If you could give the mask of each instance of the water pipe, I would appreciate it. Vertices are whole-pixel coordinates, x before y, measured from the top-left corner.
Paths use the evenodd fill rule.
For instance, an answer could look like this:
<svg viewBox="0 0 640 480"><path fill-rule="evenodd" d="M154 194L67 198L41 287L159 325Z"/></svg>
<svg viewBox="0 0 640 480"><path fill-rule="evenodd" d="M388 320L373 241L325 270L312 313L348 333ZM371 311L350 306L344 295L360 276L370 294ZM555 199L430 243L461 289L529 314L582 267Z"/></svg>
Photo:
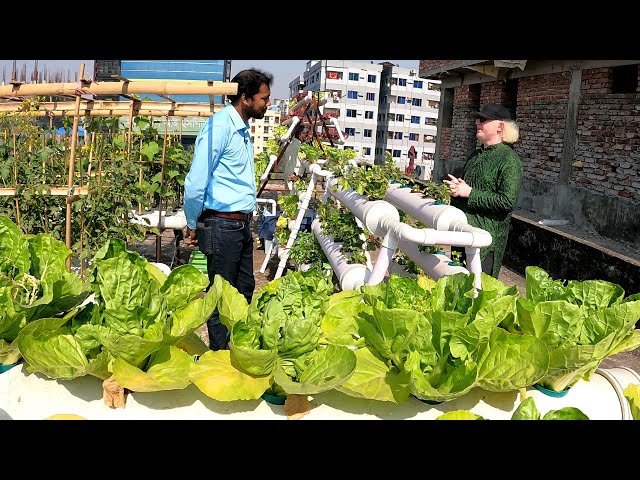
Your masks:
<svg viewBox="0 0 640 480"><path fill-rule="evenodd" d="M291 124L287 132L281 137L280 141L282 142L286 142L290 137L293 133L293 132L300 121L300 118L296 116L293 116L290 121L285 124L284 120L281 125Z"/></svg>
<svg viewBox="0 0 640 480"><path fill-rule="evenodd" d="M410 188L404 187L397 183L390 183L390 184L384 199L399 209L404 211L412 217L426 225L437 230L456 230L459 225L468 225L466 215L462 210L447 204L437 204L435 199L425 198L423 194L418 192L412 192Z"/></svg>
<svg viewBox="0 0 640 480"><path fill-rule="evenodd" d="M345 143L345 139L339 126L338 121L336 117L331 117L330 119L330 123L335 127L339 138L339 139L335 142L341 145Z"/></svg>
<svg viewBox="0 0 640 480"><path fill-rule="evenodd" d="M305 97L298 101L294 106L289 109L289 112L293 112L299 108L311 102L313 93L312 91L308 91ZM299 117L293 116L287 119L286 119L281 122L281 125L289 125L293 118L297 118Z"/></svg>
<svg viewBox="0 0 640 480"><path fill-rule="evenodd" d="M380 251L370 277L367 282L367 285L375 285L383 281L390 264L393 256L398 245L398 239L392 231L388 231L385 235L382 242Z"/></svg>
<svg viewBox="0 0 640 480"><path fill-rule="evenodd" d="M398 243L398 248L408 255L430 278L437 280L443 276L452 275L456 273L463 273L468 274L469 270L461 266L449 265L451 259L445 255L421 252L417 244L401 239Z"/></svg>
<svg viewBox="0 0 640 480"><path fill-rule="evenodd" d="M317 239L329 262L334 273L338 279L340 286L342 290L357 290L368 281L371 271L361 264L349 264L347 259L341 252L342 242L335 242L333 238L324 234L321 229L320 220L317 218L312 222L311 229Z"/></svg>
<svg viewBox="0 0 640 480"><path fill-rule="evenodd" d="M162 215L159 215L159 210L156 209L142 215L137 214L136 210L130 210L129 221L132 223L150 227L159 228L160 230L171 229L181 230L185 228L187 224L185 215L183 210L178 210L174 215L167 215L167 212L163 210ZM161 220L158 219L161 216Z"/></svg>
<svg viewBox="0 0 640 480"><path fill-rule="evenodd" d="M258 181L262 182L266 181L268 177L273 166L277 160L277 156L273 154L269 156L269 162L263 173Z"/></svg>

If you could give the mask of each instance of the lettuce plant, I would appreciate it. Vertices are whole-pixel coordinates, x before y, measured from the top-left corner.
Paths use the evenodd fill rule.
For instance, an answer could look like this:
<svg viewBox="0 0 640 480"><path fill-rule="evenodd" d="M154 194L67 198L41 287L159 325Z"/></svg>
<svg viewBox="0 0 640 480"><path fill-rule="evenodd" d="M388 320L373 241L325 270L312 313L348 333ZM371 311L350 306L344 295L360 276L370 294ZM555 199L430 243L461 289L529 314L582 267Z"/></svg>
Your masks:
<svg viewBox="0 0 640 480"><path fill-rule="evenodd" d="M619 285L601 280L571 281L565 282L553 279L541 268L529 265L525 270L526 288L525 298L518 298L516 322L508 326L510 331L534 336L544 342L550 352L549 370L541 380L540 385L550 390L561 391L571 387L581 379L589 380L602 361L609 356L634 350L640 345L640 329L635 329L635 324L640 318L640 293L625 298L625 292Z"/></svg>
<svg viewBox="0 0 640 480"><path fill-rule="evenodd" d="M214 289L200 297L201 292L208 286L208 278L193 266L183 265L173 270L168 276L135 252L128 251L123 240L110 240L97 252L92 261L91 284L94 294L93 301L60 319L44 319L29 326L29 330L18 337L18 345L31 370L43 373L51 378L69 379L88 374L105 379L112 374L120 385L133 391L153 391L185 388L189 384L188 373L193 355L205 352L206 346L194 333L214 311L217 301L217 293Z"/></svg>
<svg viewBox="0 0 640 480"><path fill-rule="evenodd" d="M64 314L83 302L91 293L89 286L76 273L70 272L66 264L71 252L64 244L49 234L25 235L8 217L0 216L0 363L9 364L19 360L20 354L16 340L20 331L29 323L42 318L59 316Z"/></svg>
<svg viewBox="0 0 640 480"><path fill-rule="evenodd" d="M222 401L257 399L270 388L273 393L306 395L319 393L334 388L349 378L355 368L357 358L349 346L357 343L355 322L340 322L336 320L347 317L353 319L362 304L360 295L356 292L343 292L332 294L333 286L319 271L310 270L306 272L289 272L284 276L270 282L254 294L251 304L247 305L246 299L222 277L216 275L212 289L218 290L220 319L231 331L230 351L211 351L204 354L192 367L190 374L191 381L209 397Z"/></svg>
<svg viewBox="0 0 640 480"><path fill-rule="evenodd" d="M338 388L345 393L360 397L400 403L411 394L420 399L437 402L450 401L463 395L475 387L496 391L511 391L533 384L546 373L548 366L548 351L542 342L534 337L511 334L499 327L500 323L514 316L517 289L497 283L474 298L473 289L473 275L459 274L443 277L436 282L424 282L427 291L411 278L392 275L388 283L362 287L367 306L358 316L359 331L367 346L357 351L358 364L352 377Z"/></svg>

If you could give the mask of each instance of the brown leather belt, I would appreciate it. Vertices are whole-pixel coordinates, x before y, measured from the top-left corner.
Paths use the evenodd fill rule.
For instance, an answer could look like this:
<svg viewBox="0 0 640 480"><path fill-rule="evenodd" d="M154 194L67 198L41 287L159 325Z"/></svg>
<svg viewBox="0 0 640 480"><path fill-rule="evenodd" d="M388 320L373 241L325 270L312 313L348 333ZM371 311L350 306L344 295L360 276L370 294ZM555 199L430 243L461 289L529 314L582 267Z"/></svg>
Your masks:
<svg viewBox="0 0 640 480"><path fill-rule="evenodd" d="M221 212L210 210L208 210L207 213L212 216L231 219L236 220L248 222L252 220L253 213L233 212Z"/></svg>

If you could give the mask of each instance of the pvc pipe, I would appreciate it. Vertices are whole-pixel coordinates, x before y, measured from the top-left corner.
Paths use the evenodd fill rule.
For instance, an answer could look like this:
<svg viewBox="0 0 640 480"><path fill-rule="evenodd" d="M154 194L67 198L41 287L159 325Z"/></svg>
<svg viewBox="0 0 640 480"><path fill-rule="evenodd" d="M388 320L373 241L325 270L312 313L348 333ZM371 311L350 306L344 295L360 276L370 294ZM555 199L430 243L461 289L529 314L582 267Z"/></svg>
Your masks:
<svg viewBox="0 0 640 480"><path fill-rule="evenodd" d="M274 252L278 253L277 240L268 240L264 239L265 253L265 257L263 262L259 270L260 272L264 274L267 266Z"/></svg>
<svg viewBox="0 0 640 480"><path fill-rule="evenodd" d="M297 125L300 121L300 118L296 116L293 116L290 122L291 125L286 133L281 137L280 141L283 142L287 142L290 137L295 129ZM284 122L281 123L284 124Z"/></svg>
<svg viewBox="0 0 640 480"><path fill-rule="evenodd" d="M597 368L596 373L600 374L610 382L619 400L621 408L621 415L623 420L633 420L632 413L628 402L624 394L624 389L631 384L640 384L640 374L626 367L616 367L608 369Z"/></svg>
<svg viewBox="0 0 640 480"><path fill-rule="evenodd" d="M174 215L166 215L166 211L162 210L162 215L159 215L159 209L154 210L139 216L135 210L131 210L129 219L130 223L138 224L145 226L158 228L162 230L167 229L172 229L181 230L185 228L187 224L185 215L183 210L178 210ZM160 222L158 216L162 217Z"/></svg>
<svg viewBox="0 0 640 480"><path fill-rule="evenodd" d="M295 241L301 224L304 217L311 198L315 189L316 175L313 175L310 180L306 191L298 207L298 213L293 226L289 223L290 234L287 243L282 252L279 264L274 279L280 278L286 265L288 258L290 249Z"/></svg>
<svg viewBox="0 0 640 480"><path fill-rule="evenodd" d="M444 276L452 275L458 273L470 273L467 269L461 266L453 266L448 263L452 260L445 255L426 253L420 251L417 244L404 240L398 240L398 248L408 255L430 278L437 280Z"/></svg>
<svg viewBox="0 0 640 480"><path fill-rule="evenodd" d="M381 282L384 278L389 267L390 263L398 244L398 239L391 230L385 236L382 242L381 249L377 258L377 260L367 284L368 285L375 285Z"/></svg>
<svg viewBox="0 0 640 480"><path fill-rule="evenodd" d="M312 91L308 91L305 97L298 101L294 106L289 109L290 113L305 105L311 102L313 93ZM286 123L289 119L286 120L281 123L286 125L289 123ZM298 117L294 117L292 118L296 118Z"/></svg>
<svg viewBox="0 0 640 480"><path fill-rule="evenodd" d="M370 253L366 248L366 244L367 238L364 233L359 234L360 241L361 240L363 241L362 246L364 253L366 261L366 265L368 269L373 270L373 265L371 259ZM363 229L365 228L361 221L356 217L355 216L356 223L359 228Z"/></svg>
<svg viewBox="0 0 640 480"><path fill-rule="evenodd" d="M340 144L341 145L345 143L345 139L339 126L338 121L336 117L331 117L330 121L336 129L337 133L338 133L339 139L336 143Z"/></svg>
<svg viewBox="0 0 640 480"><path fill-rule="evenodd" d="M474 274L474 286L476 294L482 287L481 277L482 269L480 255L480 248L474 247L466 247L465 249L466 261L470 272Z"/></svg>
<svg viewBox="0 0 640 480"><path fill-rule="evenodd" d="M335 275L338 279L340 286L342 290L356 290L366 283L372 273L363 264L349 264L346 257L341 252L342 242L335 242L332 237L327 236L322 232L320 221L317 217L312 223L311 228L327 258Z"/></svg>
<svg viewBox="0 0 640 480"><path fill-rule="evenodd" d="M365 196L359 194L352 189L344 190L338 189L332 192L332 188L338 183L336 177L330 177L325 184L328 191L358 218L359 218L369 231L379 238L383 238L386 234L388 228L382 228L380 223L382 219L387 219L399 221L399 214L396 208L388 202L381 200L371 201Z"/></svg>
<svg viewBox="0 0 640 480"><path fill-rule="evenodd" d="M267 178L277 159L277 156L273 154L269 156L269 162L265 170L260 178L260 182L264 182Z"/></svg>
<svg viewBox="0 0 640 480"><path fill-rule="evenodd" d="M425 199L422 193L412 192L410 188L402 188L400 184L392 183L388 189L384 199L401 210L428 226L437 230L454 230L457 225L468 224L466 214L461 210L450 205L442 205L436 204L434 199Z"/></svg>

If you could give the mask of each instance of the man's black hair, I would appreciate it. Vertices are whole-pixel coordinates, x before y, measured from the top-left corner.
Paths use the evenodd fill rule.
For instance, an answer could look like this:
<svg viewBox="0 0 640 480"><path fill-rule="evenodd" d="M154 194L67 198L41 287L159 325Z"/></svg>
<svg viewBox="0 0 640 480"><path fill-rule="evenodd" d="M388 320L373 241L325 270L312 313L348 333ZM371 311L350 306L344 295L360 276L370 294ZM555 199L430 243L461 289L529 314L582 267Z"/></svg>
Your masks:
<svg viewBox="0 0 640 480"><path fill-rule="evenodd" d="M237 94L226 96L232 103L236 103L244 93L248 99L258 93L262 84L267 84L270 88L273 81L273 75L252 67L251 69L243 70L236 74L231 81L238 84L238 89Z"/></svg>

